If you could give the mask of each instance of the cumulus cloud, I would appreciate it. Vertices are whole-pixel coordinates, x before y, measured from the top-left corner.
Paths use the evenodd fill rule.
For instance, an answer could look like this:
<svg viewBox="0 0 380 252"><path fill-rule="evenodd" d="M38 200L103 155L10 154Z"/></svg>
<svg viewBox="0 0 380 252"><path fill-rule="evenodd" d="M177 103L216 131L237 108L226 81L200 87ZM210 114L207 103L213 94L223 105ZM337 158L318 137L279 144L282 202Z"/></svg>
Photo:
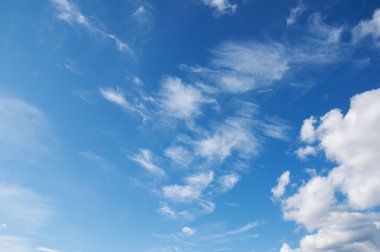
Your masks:
<svg viewBox="0 0 380 252"><path fill-rule="evenodd" d="M140 149L139 153L135 154L136 155L129 156L129 158L137 163L146 170L151 173L160 176L164 176L166 175L165 171L157 166L153 161L154 157L153 158L153 154L150 150L146 149Z"/></svg>
<svg viewBox="0 0 380 252"><path fill-rule="evenodd" d="M125 52L134 55L128 44L115 35L108 32L97 25L84 15L76 5L68 0L50 0L51 3L55 8L57 12L57 18L63 21L68 23L72 26L77 25L87 30L87 31L99 34L100 36L113 42L117 49L121 52Z"/></svg>
<svg viewBox="0 0 380 252"><path fill-rule="evenodd" d="M315 118L314 117L310 117L310 118L304 120L303 123L300 133L300 138L303 142L311 144L316 140L315 137L316 139L314 124L317 122Z"/></svg>
<svg viewBox="0 0 380 252"><path fill-rule="evenodd" d="M165 186L162 189L164 197L178 202L192 202L197 201L201 199L203 190L208 187L208 186L214 179L214 173L211 171L207 172L203 172L191 175L185 178L186 184L184 185L178 185L176 184Z"/></svg>
<svg viewBox="0 0 380 252"><path fill-rule="evenodd" d="M337 109L332 110L319 119L316 123L313 134L321 149L329 160L339 165L334 168L325 176L315 176L306 183L299 187L296 193L281 201L285 220L292 220L306 228L308 234L301 239L299 248L291 249L288 244L284 244L281 252L293 251L377 251L380 246L380 231L379 226L380 214L376 209L380 204L380 199L376 196L380 194L379 182L380 172L378 168L380 161L378 153L380 153L380 133L378 129L380 122L380 88L359 94L351 98L350 108L346 114Z"/></svg>
<svg viewBox="0 0 380 252"><path fill-rule="evenodd" d="M307 159L309 156L313 156L317 155L318 151L319 150L315 147L311 146L305 146L307 147L302 147L297 149L295 153L301 160Z"/></svg>
<svg viewBox="0 0 380 252"><path fill-rule="evenodd" d="M223 15L225 14L232 15L236 13L236 10L238 6L237 4L233 4L228 0L202 0L203 3L208 6L214 9L214 15L217 16Z"/></svg>
<svg viewBox="0 0 380 252"><path fill-rule="evenodd" d="M287 171L280 176L278 180L278 185L277 183L276 187L272 188L271 192L274 199L278 199L282 197L284 195L286 188L286 187L290 182L290 173L291 172Z"/></svg>
<svg viewBox="0 0 380 252"><path fill-rule="evenodd" d="M160 106L165 116L173 117L179 119L190 119L199 115L202 105L206 103L213 102L209 99L205 97L199 89L191 85L187 85L183 83L181 79L174 77L168 77L163 80L162 87L160 91Z"/></svg>
<svg viewBox="0 0 380 252"><path fill-rule="evenodd" d="M360 21L359 24L354 27L352 31L352 38L354 42L357 42L367 37L370 37L374 41L377 46L380 46L380 9L378 9L374 11L374 13L372 19Z"/></svg>
<svg viewBox="0 0 380 252"><path fill-rule="evenodd" d="M181 230L183 235L187 236L191 236L195 234L196 233L196 229L195 231L194 229L187 226L186 226L181 229L183 230Z"/></svg>
<svg viewBox="0 0 380 252"><path fill-rule="evenodd" d="M232 173L233 174L228 174L223 176L219 179L220 181L221 186L223 191L227 191L232 189L239 181L240 180L240 176L238 174Z"/></svg>

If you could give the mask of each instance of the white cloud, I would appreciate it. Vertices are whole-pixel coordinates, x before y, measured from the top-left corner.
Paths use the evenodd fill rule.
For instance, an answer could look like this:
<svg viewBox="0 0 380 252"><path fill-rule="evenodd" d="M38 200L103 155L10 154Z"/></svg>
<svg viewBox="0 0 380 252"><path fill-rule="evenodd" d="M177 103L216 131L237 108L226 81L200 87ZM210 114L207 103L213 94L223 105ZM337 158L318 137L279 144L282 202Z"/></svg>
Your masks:
<svg viewBox="0 0 380 252"><path fill-rule="evenodd" d="M162 187L164 197L170 199L174 201L183 202L189 202L200 199L201 194L201 190L198 188L188 185L181 185L173 184L175 185L170 185Z"/></svg>
<svg viewBox="0 0 380 252"><path fill-rule="evenodd" d="M193 187L203 188L207 187L214 179L214 175L213 171L208 171L210 172L203 172L192 175L185 178L185 181L190 185L195 186Z"/></svg>
<svg viewBox="0 0 380 252"><path fill-rule="evenodd" d="M160 176L164 176L166 175L165 171L158 167L153 161L153 154L150 150L146 149L140 149L139 153L131 156L129 156L129 158L137 163L141 166L146 170L151 173Z"/></svg>
<svg viewBox="0 0 380 252"><path fill-rule="evenodd" d="M107 100L121 107L126 110L134 110L132 106L130 104L126 99L122 91L118 89L106 88L100 88L99 90L102 96Z"/></svg>
<svg viewBox="0 0 380 252"><path fill-rule="evenodd" d="M183 220L184 219L188 220L193 218L193 214L186 210L182 211L177 211L173 210L170 206L166 205L163 205L156 211L163 215L172 219L179 219Z"/></svg>
<svg viewBox="0 0 380 252"><path fill-rule="evenodd" d="M51 4L56 8L57 12L57 16L59 19L68 23L72 26L77 25L84 28L88 31L97 33L104 38L106 38L112 41L120 52L125 52L133 55L133 53L129 46L123 41L115 35L108 32L97 25L84 15L82 13L76 5L68 0L50 0Z"/></svg>
<svg viewBox="0 0 380 252"><path fill-rule="evenodd" d="M327 42L327 44L332 44L337 43L340 41L342 32L343 32L343 27L337 27L331 26L326 24L323 17L319 13L315 13L310 16L309 21L309 28L313 35Z"/></svg>
<svg viewBox="0 0 380 252"><path fill-rule="evenodd" d="M265 87L272 83L274 81L282 79L289 68L287 59L283 46L280 44L270 43L266 44L262 43L243 43L225 42L214 51L214 57L212 60L212 65L216 70L209 73L210 77L214 78L223 90L234 93L245 92L249 90Z"/></svg>
<svg viewBox="0 0 380 252"><path fill-rule="evenodd" d="M285 171L278 179L278 185L277 183L276 187L272 188L271 192L274 199L279 199L284 195L286 188L286 187L290 182L290 173L289 171Z"/></svg>
<svg viewBox="0 0 380 252"><path fill-rule="evenodd" d="M260 126L263 133L267 136L276 139L285 141L288 140L288 131L290 130L290 126L285 122L275 118L264 122L262 122Z"/></svg>
<svg viewBox="0 0 380 252"><path fill-rule="evenodd" d="M174 162L183 166L186 166L190 164L192 159L191 153L188 150L181 146L174 146L167 148L165 151L165 155L170 158Z"/></svg>
<svg viewBox="0 0 380 252"><path fill-rule="evenodd" d="M314 125L315 125L317 121L314 117L310 117L310 118L304 120L303 123L300 134L300 138L303 142L311 144L316 140L315 130Z"/></svg>
<svg viewBox="0 0 380 252"><path fill-rule="evenodd" d="M371 37L377 46L380 46L380 9L378 9L374 11L372 18L373 19L359 21L359 24L354 27L352 31L352 38L354 42L357 42L367 37Z"/></svg>
<svg viewBox="0 0 380 252"><path fill-rule="evenodd" d="M25 154L45 154L50 152L54 142L54 138L51 131L47 117L44 112L43 112L34 106L18 99L12 98L4 98L0 97L0 149L3 154L1 158L15 158L20 159L25 158Z"/></svg>
<svg viewBox="0 0 380 252"><path fill-rule="evenodd" d="M232 189L239 181L240 180L240 176L237 174L233 173L231 174L225 175L220 178L220 183L223 191L227 191Z"/></svg>
<svg viewBox="0 0 380 252"><path fill-rule="evenodd" d="M177 185L177 184L165 186L162 189L164 197L170 199L174 201L183 202L192 202L201 200L203 190L207 188L214 179L214 173L211 171L207 172L203 172L194 174L189 176L185 178L186 185ZM208 208L207 203L206 203L205 207ZM203 205L202 201L199 203Z"/></svg>
<svg viewBox="0 0 380 252"><path fill-rule="evenodd" d="M195 231L194 229L187 226L186 226L181 229L183 230L181 230L183 235L187 236L191 236L195 234L196 233L196 229Z"/></svg>
<svg viewBox="0 0 380 252"><path fill-rule="evenodd" d="M29 246L29 241L26 239L21 237L15 236L4 235L0 235L0 251L5 252L31 252L31 250Z"/></svg>
<svg viewBox="0 0 380 252"><path fill-rule="evenodd" d="M53 216L53 207L49 199L23 187L11 185L0 185L0 200L1 204L0 213L0 219L6 222L8 226L11 226L26 231L34 231L47 223L47 221Z"/></svg>
<svg viewBox="0 0 380 252"><path fill-rule="evenodd" d="M280 251L359 251L376 251L380 246L380 232L378 224L380 220L380 214L376 209L380 204L380 200L378 196L380 192L379 183L380 172L378 168L380 161L380 133L378 129L380 122L380 89L365 92L352 97L350 108L344 116L341 111L334 109L324 115L314 129L315 138L319 144L319 148L324 151L330 161L336 162L338 166L332 169L327 176L315 176L301 186L295 194L281 201L285 219L292 220L305 227L309 234L303 237L300 242L299 248L293 250L285 243Z"/></svg>
<svg viewBox="0 0 380 252"><path fill-rule="evenodd" d="M181 79L173 77L168 77L163 80L162 87L160 91L160 106L165 116L169 116L180 119L190 119L199 115L200 114L200 110L203 104L206 103L213 102L204 96L200 90L193 86L184 84Z"/></svg>
<svg viewBox="0 0 380 252"><path fill-rule="evenodd" d="M218 239L224 238L232 236L236 236L250 231L255 228L259 226L261 224L258 222L249 222L243 226L236 229L224 232L225 233L216 234L204 237L203 239L205 240Z"/></svg>
<svg viewBox="0 0 380 252"><path fill-rule="evenodd" d="M230 0L202 0L203 3L208 6L214 9L214 15L218 16L226 14L231 15L235 14L238 6L237 4L232 4L228 1Z"/></svg>
<svg viewBox="0 0 380 252"><path fill-rule="evenodd" d="M223 123L217 126L217 127L213 133L195 142L196 154L202 157L205 157L211 160L216 160L221 162L231 155L234 151L238 154L244 157L248 157L254 154L256 154L258 146L258 141L251 131L251 121L238 118L232 118L227 120Z"/></svg>
<svg viewBox="0 0 380 252"><path fill-rule="evenodd" d="M58 250L44 247L37 247L35 250L35 251L40 252L61 252Z"/></svg>
<svg viewBox="0 0 380 252"><path fill-rule="evenodd" d="M301 160L307 159L307 157L312 156L316 156L318 152L318 149L316 147L310 146L305 146L307 147L302 147L297 149L295 153Z"/></svg>
<svg viewBox="0 0 380 252"><path fill-rule="evenodd" d="M306 9L305 5L303 4L302 0L300 0L295 7L291 8L289 16L286 19L286 25L289 26L290 26L296 23L297 20L302 14Z"/></svg>

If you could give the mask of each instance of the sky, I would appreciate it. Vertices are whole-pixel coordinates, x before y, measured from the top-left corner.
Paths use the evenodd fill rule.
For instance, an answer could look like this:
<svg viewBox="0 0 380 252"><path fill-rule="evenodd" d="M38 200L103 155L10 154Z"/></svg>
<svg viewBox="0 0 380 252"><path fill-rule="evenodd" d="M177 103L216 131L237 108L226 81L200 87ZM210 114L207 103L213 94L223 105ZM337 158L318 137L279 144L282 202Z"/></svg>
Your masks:
<svg viewBox="0 0 380 252"><path fill-rule="evenodd" d="M380 58L380 2L376 0L345 1L341 0L282 0L91 0L16 0L0 2L0 252L210 252L214 251L263 252L371 252L380 251Z"/></svg>

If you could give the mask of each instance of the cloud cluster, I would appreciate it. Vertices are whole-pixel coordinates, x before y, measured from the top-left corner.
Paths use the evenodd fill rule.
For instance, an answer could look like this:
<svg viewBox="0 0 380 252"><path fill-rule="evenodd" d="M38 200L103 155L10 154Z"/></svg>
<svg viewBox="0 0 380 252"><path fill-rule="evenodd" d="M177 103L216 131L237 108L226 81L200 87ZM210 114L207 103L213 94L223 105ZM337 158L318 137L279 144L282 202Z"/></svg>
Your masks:
<svg viewBox="0 0 380 252"><path fill-rule="evenodd" d="M351 100L350 108L346 114L337 109L333 109L319 119L313 117L304 121L300 137L308 144L316 142L318 146L325 154L328 160L338 164L325 176L315 176L299 187L296 193L281 200L285 220L292 220L305 227L309 234L302 238L298 249L292 249L285 243L280 251L376 251L380 246L380 214L376 209L380 204L379 194L380 190L379 183L380 171L377 167L380 163L380 133L378 129L380 122L380 89L365 92L354 96ZM276 189L272 191L275 197L284 193L284 185L289 183L288 178L284 179L284 173L279 180Z"/></svg>

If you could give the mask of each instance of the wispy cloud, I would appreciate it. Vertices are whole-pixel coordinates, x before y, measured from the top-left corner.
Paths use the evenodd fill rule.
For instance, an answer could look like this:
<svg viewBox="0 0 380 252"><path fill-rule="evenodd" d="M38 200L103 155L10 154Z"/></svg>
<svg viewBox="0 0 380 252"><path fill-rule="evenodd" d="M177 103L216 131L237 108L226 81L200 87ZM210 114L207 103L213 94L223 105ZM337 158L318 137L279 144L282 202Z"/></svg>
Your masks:
<svg viewBox="0 0 380 252"><path fill-rule="evenodd" d="M14 98L8 98L0 97L0 149L3 154L1 158L13 158L22 159L27 158L24 154L45 154L50 152L55 141L53 136L51 127L48 118L44 112L32 105L22 100Z"/></svg>
<svg viewBox="0 0 380 252"><path fill-rule="evenodd" d="M248 232L257 227L261 224L261 223L257 221L255 222L250 222L241 227L238 228L233 230L227 231L223 233L206 236L201 238L202 240L206 240L221 239L233 236L241 235L242 234Z"/></svg>
<svg viewBox="0 0 380 252"><path fill-rule="evenodd" d="M29 245L29 241L26 239L21 237L15 236L4 235L0 235L0 250L3 252L30 252L31 250Z"/></svg>
<svg viewBox="0 0 380 252"><path fill-rule="evenodd" d="M212 171L204 172L191 175L185 178L186 184L184 185L175 185L177 184L165 186L162 188L164 197L175 201L182 202L189 202L196 201L200 200L202 196L202 192L214 179L214 173Z"/></svg>
<svg viewBox="0 0 380 252"><path fill-rule="evenodd" d="M232 189L239 181L241 179L239 175L235 173L230 173L232 174L223 175L225 176L220 177L220 183L223 191L227 191Z"/></svg>
<svg viewBox="0 0 380 252"><path fill-rule="evenodd" d="M246 42L242 43L230 42L225 42L214 51L214 56L212 60L212 69L216 69L206 74L216 81L223 90L234 93L245 92L254 89L262 88L270 84L274 81L282 79L285 74L289 69L288 58L285 53L285 49L281 44L271 43L266 43Z"/></svg>
<svg viewBox="0 0 380 252"><path fill-rule="evenodd" d="M53 216L53 206L51 200L48 198L40 195L26 188L14 185L0 185L0 200L1 204L0 213L0 219L8 224L7 225L13 228L17 228L24 231L34 231L46 224L49 219Z"/></svg>
<svg viewBox="0 0 380 252"><path fill-rule="evenodd" d="M191 163L192 157L192 153L188 150L186 149L182 146L171 146L165 150L165 155L171 159L174 162L181 165L186 167L187 166Z"/></svg>
<svg viewBox="0 0 380 252"><path fill-rule="evenodd" d="M45 247L37 247L35 250L35 251L40 252L61 252L58 250Z"/></svg>
<svg viewBox="0 0 380 252"><path fill-rule="evenodd" d="M166 77L163 81L159 96L160 96L159 103L164 115L169 116L180 119L190 119L199 115L201 108L203 104L213 102L213 100L209 99L202 94L201 90L191 85L184 84L181 79L174 77Z"/></svg>
<svg viewBox="0 0 380 252"><path fill-rule="evenodd" d="M139 164L139 165L150 173L157 175L161 177L166 175L165 171L157 166L153 161L154 157L153 158L153 154L150 150L146 149L140 149L139 153L135 154L136 155L129 156L129 158Z"/></svg>
<svg viewBox="0 0 380 252"><path fill-rule="evenodd" d="M373 38L372 39L376 46L380 46L380 9L378 9L374 11L372 18L373 19L364 20L360 21L358 25L355 26L352 30L352 36L353 42L357 43L359 41L367 37Z"/></svg>
<svg viewBox="0 0 380 252"><path fill-rule="evenodd" d="M235 14L238 6L237 4L233 4L228 0L202 0L203 3L208 6L214 9L214 15L217 16L223 15L228 14L226 15L231 15Z"/></svg>
<svg viewBox="0 0 380 252"><path fill-rule="evenodd" d="M114 34L109 33L85 16L75 4L68 0L50 0L51 3L55 8L57 12L57 16L59 19L68 23L72 26L77 25L87 30L87 31L99 34L100 36L113 42L116 47L120 52L124 52L133 55L133 51L130 48L128 44Z"/></svg>
<svg viewBox="0 0 380 252"><path fill-rule="evenodd" d="M107 100L121 107L126 110L133 110L133 108L130 104L126 99L123 93L120 89L104 88L100 88L99 90L102 96Z"/></svg>
<svg viewBox="0 0 380 252"><path fill-rule="evenodd" d="M286 19L286 25L289 26L293 25L295 24L297 20L302 14L306 9L306 7L302 0L299 0L296 6L290 9L290 13L288 17Z"/></svg>
<svg viewBox="0 0 380 252"><path fill-rule="evenodd" d="M230 156L235 152L242 157L248 157L257 153L259 142L251 131L252 123L251 121L237 118L229 118L224 122L216 126L215 130L210 134L205 137L198 140L194 143L196 154L202 157L204 157L210 160L215 160L221 162Z"/></svg>

